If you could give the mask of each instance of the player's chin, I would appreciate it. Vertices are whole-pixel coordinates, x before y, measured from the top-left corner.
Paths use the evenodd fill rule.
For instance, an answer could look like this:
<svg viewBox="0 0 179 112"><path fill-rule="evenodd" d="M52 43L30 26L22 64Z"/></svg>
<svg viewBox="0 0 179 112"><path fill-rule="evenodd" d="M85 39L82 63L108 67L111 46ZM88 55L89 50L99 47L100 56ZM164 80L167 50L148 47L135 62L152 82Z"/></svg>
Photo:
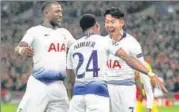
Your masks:
<svg viewBox="0 0 179 112"><path fill-rule="evenodd" d="M58 26L62 25L61 24L61 22L57 23Z"/></svg>
<svg viewBox="0 0 179 112"><path fill-rule="evenodd" d="M57 20L56 19L55 24L59 26L60 24L61 26L61 20Z"/></svg>
<svg viewBox="0 0 179 112"><path fill-rule="evenodd" d="M58 27L62 24L57 22L54 24Z"/></svg>

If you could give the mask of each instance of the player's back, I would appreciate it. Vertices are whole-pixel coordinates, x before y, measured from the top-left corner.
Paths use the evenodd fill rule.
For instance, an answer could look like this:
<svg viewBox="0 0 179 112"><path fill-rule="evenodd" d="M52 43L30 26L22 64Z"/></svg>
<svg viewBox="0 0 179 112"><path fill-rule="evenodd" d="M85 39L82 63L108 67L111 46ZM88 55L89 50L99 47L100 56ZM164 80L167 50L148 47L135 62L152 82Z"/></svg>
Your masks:
<svg viewBox="0 0 179 112"><path fill-rule="evenodd" d="M74 91L74 94L96 94L104 96L108 96L107 88L105 82L103 81L105 76L106 65L107 57L107 53L106 46L108 45L108 41L103 37L99 35L95 34L91 34L93 35L85 36L84 36L75 43L73 45L70 49L70 51L69 51L71 59L76 76L76 83L75 85L76 89L74 90L79 90L80 87L83 90L79 91Z"/></svg>
<svg viewBox="0 0 179 112"><path fill-rule="evenodd" d="M74 46L73 54L74 62L75 66L77 67L76 71L77 79L88 80L96 78L103 78L104 76L105 70L104 72L106 66L105 62L107 58L106 58L107 56L104 45L102 43L104 39L103 37L95 34L94 34L89 37L85 36L77 42Z"/></svg>

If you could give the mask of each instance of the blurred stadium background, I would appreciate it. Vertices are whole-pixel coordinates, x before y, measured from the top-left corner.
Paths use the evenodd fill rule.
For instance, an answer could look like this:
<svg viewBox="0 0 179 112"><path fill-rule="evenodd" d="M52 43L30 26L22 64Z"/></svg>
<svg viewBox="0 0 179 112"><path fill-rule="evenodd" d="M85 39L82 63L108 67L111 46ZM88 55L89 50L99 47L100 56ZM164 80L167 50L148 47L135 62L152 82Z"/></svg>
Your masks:
<svg viewBox="0 0 179 112"><path fill-rule="evenodd" d="M126 15L126 21L125 30L134 36L141 43L145 57L151 64L154 72L160 75L160 76L164 81L167 87L170 92L168 94L164 94L160 95L156 102L159 106L159 112L179 112L179 43L179 2L171 2L137 1L130 2L128 1L125 2L121 1L72 1L61 1L64 11L63 22L63 26L67 28L77 39L81 33L78 23L79 18L82 14L87 13L92 13L96 15L101 25L102 31L102 35L107 35L103 27L104 23L103 11L107 8L113 6L120 7L125 11ZM41 10L40 10L42 2L18 1L1 1L1 45L0 43L1 52L0 50L1 64L0 72L1 78L1 106L2 112L14 112L25 90L28 77L31 73L32 63L31 58L19 57L15 56L14 52L14 48L20 40L28 28L34 25L37 25L42 22L41 15Z"/></svg>

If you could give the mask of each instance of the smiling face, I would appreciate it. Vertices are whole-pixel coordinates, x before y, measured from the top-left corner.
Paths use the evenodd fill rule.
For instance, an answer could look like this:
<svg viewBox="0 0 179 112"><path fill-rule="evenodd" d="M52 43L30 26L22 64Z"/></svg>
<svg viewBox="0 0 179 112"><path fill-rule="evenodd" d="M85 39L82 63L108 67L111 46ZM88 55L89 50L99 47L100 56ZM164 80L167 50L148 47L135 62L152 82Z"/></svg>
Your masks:
<svg viewBox="0 0 179 112"><path fill-rule="evenodd" d="M56 2L55 2L51 4L50 5L44 12L45 14L45 18L47 18L51 24L57 25L61 25L62 17L62 8L60 4Z"/></svg>
<svg viewBox="0 0 179 112"><path fill-rule="evenodd" d="M108 14L106 15L105 16L105 28L109 35L111 35L121 32L122 29L124 25L124 20L122 19L117 18L112 16L113 15Z"/></svg>

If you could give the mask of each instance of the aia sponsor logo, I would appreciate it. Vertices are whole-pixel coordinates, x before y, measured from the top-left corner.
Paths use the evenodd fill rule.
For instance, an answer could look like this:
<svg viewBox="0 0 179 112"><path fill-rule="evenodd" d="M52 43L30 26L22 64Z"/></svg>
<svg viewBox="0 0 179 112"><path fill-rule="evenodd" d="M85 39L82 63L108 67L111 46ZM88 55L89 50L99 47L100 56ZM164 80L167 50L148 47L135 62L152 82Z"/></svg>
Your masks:
<svg viewBox="0 0 179 112"><path fill-rule="evenodd" d="M65 52L66 51L66 47L65 43L52 43L49 45L48 52Z"/></svg>
<svg viewBox="0 0 179 112"><path fill-rule="evenodd" d="M121 66L118 60L108 60L107 63L107 67L110 68L119 68L120 70Z"/></svg>

